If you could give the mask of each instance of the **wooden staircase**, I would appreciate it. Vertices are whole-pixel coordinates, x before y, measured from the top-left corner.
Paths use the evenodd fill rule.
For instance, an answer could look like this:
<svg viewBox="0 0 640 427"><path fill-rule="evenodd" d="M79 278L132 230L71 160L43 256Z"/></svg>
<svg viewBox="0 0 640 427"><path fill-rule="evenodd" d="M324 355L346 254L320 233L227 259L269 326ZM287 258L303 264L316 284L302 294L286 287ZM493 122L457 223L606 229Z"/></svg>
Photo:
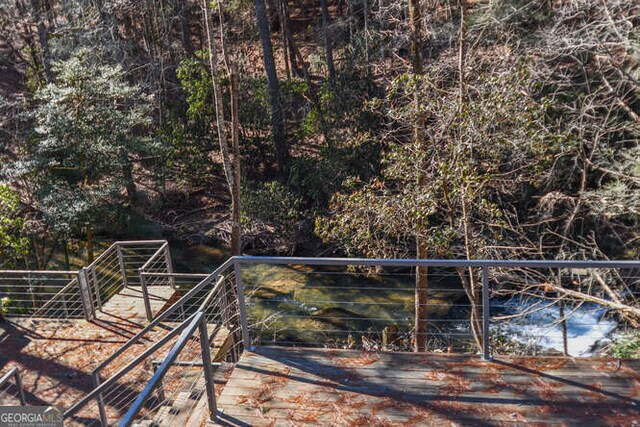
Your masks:
<svg viewBox="0 0 640 427"><path fill-rule="evenodd" d="M204 425L208 415L208 410L205 379L203 373L202 362L200 358L190 361L179 361L188 363L193 362L193 366L177 366L181 371L180 388L172 392L162 406L133 426L142 427L166 427L181 426L194 427ZM222 362L230 347L233 343L233 338L227 329L215 324L208 324L212 363ZM217 385L226 382L227 372L232 367L223 365L214 368L214 381Z"/></svg>

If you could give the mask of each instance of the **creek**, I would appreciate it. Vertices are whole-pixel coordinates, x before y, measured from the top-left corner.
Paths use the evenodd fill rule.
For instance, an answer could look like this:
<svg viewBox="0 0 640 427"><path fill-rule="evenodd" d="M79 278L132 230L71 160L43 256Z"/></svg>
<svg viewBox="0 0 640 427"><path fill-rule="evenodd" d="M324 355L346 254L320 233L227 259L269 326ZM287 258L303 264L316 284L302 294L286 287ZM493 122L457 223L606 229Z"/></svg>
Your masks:
<svg viewBox="0 0 640 427"><path fill-rule="evenodd" d="M382 341L383 330L391 326L405 336L405 343L398 348L408 350L414 312L414 277L408 273L361 274L357 272L296 266L255 265L247 268L243 274L243 282L247 288L250 316L263 325L264 343L326 346L364 345ZM491 328L492 342L497 337L512 344L507 347L524 353L547 354L562 354L564 345L560 309L544 300L533 297L526 298L492 298L491 305L491 317L516 316L507 320L492 321ZM470 332L468 302L454 272L438 271L430 275L430 287L428 303L429 331L435 349L458 351L474 351ZM590 356L599 342L611 336L618 326L618 322L606 315L606 310L593 304L583 304L576 307L565 307L568 353L574 356Z"/></svg>

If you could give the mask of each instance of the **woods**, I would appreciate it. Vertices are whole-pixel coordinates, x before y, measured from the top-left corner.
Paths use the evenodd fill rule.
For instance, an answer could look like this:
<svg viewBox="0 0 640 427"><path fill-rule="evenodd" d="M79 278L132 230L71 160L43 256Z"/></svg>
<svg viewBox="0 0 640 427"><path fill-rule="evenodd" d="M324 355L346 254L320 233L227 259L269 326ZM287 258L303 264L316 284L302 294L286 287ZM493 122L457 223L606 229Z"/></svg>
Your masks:
<svg viewBox="0 0 640 427"><path fill-rule="evenodd" d="M126 1L98 0L6 0L0 8L0 265L49 267L59 261L55 253L74 251L91 261L96 238L107 240L124 235L144 235L147 228L175 240L228 248L229 253L479 259L638 259L640 255L640 4L623 0L308 0ZM604 303L630 321L639 322L637 294L621 286L602 290ZM426 300L429 272L419 267L416 276L416 349L425 349L428 334L420 302ZM478 271L458 270L458 278L471 304L480 302ZM560 286L553 290L575 301L585 297L580 290ZM471 324L479 337L479 311L471 310Z"/></svg>

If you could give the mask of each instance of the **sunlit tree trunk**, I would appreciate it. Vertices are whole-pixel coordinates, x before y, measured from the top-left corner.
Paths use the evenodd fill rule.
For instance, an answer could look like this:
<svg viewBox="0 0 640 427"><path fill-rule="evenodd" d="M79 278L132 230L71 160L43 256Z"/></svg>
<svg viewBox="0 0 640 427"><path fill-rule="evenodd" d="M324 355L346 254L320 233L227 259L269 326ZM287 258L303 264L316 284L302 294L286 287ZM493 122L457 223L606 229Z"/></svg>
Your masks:
<svg viewBox="0 0 640 427"><path fill-rule="evenodd" d="M218 11L220 22L220 36L223 59L230 82L231 130L227 128L228 124L225 118L225 112L223 102L223 95L220 85L217 63L218 59L216 47L213 38L209 8L207 0L203 0L203 7L205 15L205 28L207 36L209 55L209 64L212 81L216 119L216 125L226 180L231 196L231 211L232 215L231 234L231 246L232 254L237 255L241 253L241 236L240 213L241 182L239 138L239 125L237 83L235 68L228 58L225 41L222 5L218 2ZM229 142L231 142L231 150L233 154L233 162L229 148Z"/></svg>
<svg viewBox="0 0 640 427"><path fill-rule="evenodd" d="M241 212L241 169L239 139L239 119L238 104L237 81L235 65L230 64L230 85L232 132L232 146L234 166L234 180L232 192L232 242L231 246L233 255L241 255L242 249Z"/></svg>
<svg viewBox="0 0 640 427"><path fill-rule="evenodd" d="M287 26L285 14L285 5L283 0L279 0L277 4L278 17L280 21L281 33L282 44L283 60L285 67L285 72L287 80L291 80L291 69L292 65L290 59L291 59L290 50L288 45L287 30Z"/></svg>
<svg viewBox="0 0 640 427"><path fill-rule="evenodd" d="M472 268L466 269L459 269L458 272L470 304L470 324L475 343L480 351L483 347L483 335L481 309L482 305L481 292L477 276ZM467 99L466 94L466 24L465 20L466 16L466 0L459 0L460 18L458 49L459 94L458 105L459 114L463 114L466 108ZM460 191L461 197L461 208L464 241L466 258L470 260L475 252L472 247L473 231L473 223L470 210L471 209L470 202L472 192L469 188L465 187ZM464 150L464 142L459 138L458 145L460 150ZM467 156L473 156L473 146L465 152Z"/></svg>
<svg viewBox="0 0 640 427"><path fill-rule="evenodd" d="M416 352L425 351L427 347L428 337L427 307L428 303L428 267L416 267L416 273L415 296L415 332L414 349ZM419 76L423 74L422 41L422 21L419 0L409 0L409 16L411 32L411 56L412 70L414 75ZM416 235L416 254L419 259L427 258L428 254L428 248L424 237L419 231ZM416 90L414 102L415 102L416 117L414 119L413 134L414 144L418 145L421 141L421 136L420 127L417 120L419 98ZM418 182L419 185L424 185L424 182Z"/></svg>

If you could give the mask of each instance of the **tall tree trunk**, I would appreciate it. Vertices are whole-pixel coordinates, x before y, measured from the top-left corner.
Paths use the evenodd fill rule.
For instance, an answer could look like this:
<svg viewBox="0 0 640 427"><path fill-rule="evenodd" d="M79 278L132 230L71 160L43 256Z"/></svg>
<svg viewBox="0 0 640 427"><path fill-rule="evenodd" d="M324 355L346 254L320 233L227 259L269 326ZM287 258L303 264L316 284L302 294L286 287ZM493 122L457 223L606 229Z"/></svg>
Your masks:
<svg viewBox="0 0 640 427"><path fill-rule="evenodd" d="M230 60L226 46L224 27L224 17L222 7L222 3L218 1L218 10L220 18L220 36L223 58L230 83L231 134L231 143L233 155L233 164L231 165L233 172L233 181L230 189L232 202L232 220L231 249L233 255L241 255L242 247L241 212L241 165L239 141L239 133L240 127L238 101L237 76L237 71L234 63Z"/></svg>
<svg viewBox="0 0 640 427"><path fill-rule="evenodd" d="M218 136L219 144L223 160L223 167L228 187L231 191L234 182L229 150L228 146L227 125L225 118L222 94L219 83L219 78L217 64L217 49L214 43L213 38L208 0L203 0L202 3L204 12L205 28L207 38L209 55L209 65L212 81L216 120L216 128Z"/></svg>
<svg viewBox="0 0 640 427"><path fill-rule="evenodd" d="M192 33L191 35L190 20L190 9L188 0L180 0L179 18L182 36L182 41L183 47L185 51L191 54L193 53L193 45L191 41Z"/></svg>
<svg viewBox="0 0 640 427"><path fill-rule="evenodd" d="M240 154L239 145L239 122L236 73L234 65L230 63L226 50L222 4L218 1L218 11L220 22L219 30L224 64L230 80L231 128L231 142L233 154L233 164L229 150L229 137L222 99L223 94L220 87L217 64L217 48L214 43L212 33L208 1L203 0L203 7L205 15L205 27L207 36L209 52L209 63L212 79L216 118L216 125L226 179L231 196L232 225L231 242L232 255L237 255L241 254L240 196L241 188Z"/></svg>
<svg viewBox="0 0 640 427"><path fill-rule="evenodd" d="M43 19L43 12L40 0L31 0L32 9L38 34L38 37L41 50L42 62L45 77L48 83L52 80L50 51L48 41L48 31Z"/></svg>
<svg viewBox="0 0 640 427"><path fill-rule="evenodd" d="M271 110L271 114L272 130L275 148L277 165L282 180L286 180L288 174L289 152L285 135L283 112L281 102L278 79L276 71L271 40L271 36L265 4L265 0L256 0L255 4L258 28L261 41L270 102Z"/></svg>
<svg viewBox="0 0 640 427"><path fill-rule="evenodd" d="M283 59L285 66L285 71L287 80L291 80L291 71L289 49L288 45L287 32L287 26L284 8L285 8L284 0L278 0L277 6L278 14L280 22L282 43Z"/></svg>
<svg viewBox="0 0 640 427"><path fill-rule="evenodd" d="M428 291L429 287L428 278L428 267L416 267L415 298L415 330L414 351L421 352L427 350L428 336ZM422 236L416 236L417 259L422 259L427 258L428 250L425 240Z"/></svg>
<svg viewBox="0 0 640 427"><path fill-rule="evenodd" d="M232 242L231 246L233 255L241 255L242 247L241 212L241 169L239 141L239 116L238 107L237 84L235 64L230 64L230 86L231 108L232 132L232 146L234 166L234 180L232 192Z"/></svg>
<svg viewBox="0 0 640 427"><path fill-rule="evenodd" d="M458 271L471 306L470 317L470 323L475 342L481 352L483 348L483 341L486 337L483 336L481 309L482 305L481 292L478 281L473 269L468 269L468 278L463 268ZM459 81L459 92L458 109L460 115L466 110L466 24L465 20L466 14L466 0L459 0L460 14L458 63ZM466 259L471 259L476 252L472 246L473 226L470 209L472 201L472 192L468 187L463 187L461 194L462 220L464 239L464 244ZM473 157L473 146L471 145L465 155ZM458 146L464 149L463 141L459 135Z"/></svg>
<svg viewBox="0 0 640 427"><path fill-rule="evenodd" d="M322 11L322 21L324 41L325 48L326 62L329 79L331 81L333 81L335 77L335 71L333 58L332 41L329 31L330 18L327 4L327 0L320 0L321 7Z"/></svg>
<svg viewBox="0 0 640 427"><path fill-rule="evenodd" d="M297 49L295 41L291 32L290 23L291 19L287 0L281 0L281 4L283 15L283 33L285 36L287 41L288 55L292 73L297 76L304 76L306 69L301 53ZM300 60L300 64L298 64L298 56ZM301 68L302 66L302 75L301 72Z"/></svg>
<svg viewBox="0 0 640 427"><path fill-rule="evenodd" d="M414 349L416 352L425 351L427 347L428 337L427 309L428 299L428 268L424 267L416 267L416 273L415 296L415 344ZM409 0L409 16L411 32L411 61L413 74L418 76L423 74L422 43L422 21L419 0ZM414 101L416 113L416 117L414 121L413 132L414 145L420 144L421 140L420 126L418 122L419 96L417 89L414 95ZM428 253L427 245L424 237L418 232L416 236L416 250L417 258L422 259L427 257ZM425 185L424 178L420 176L418 184Z"/></svg>
<svg viewBox="0 0 640 427"><path fill-rule="evenodd" d="M423 63L422 50L423 44L422 40L423 34L421 13L420 4L420 0L409 0L409 16L411 31L411 61L413 73L416 75L423 75Z"/></svg>

